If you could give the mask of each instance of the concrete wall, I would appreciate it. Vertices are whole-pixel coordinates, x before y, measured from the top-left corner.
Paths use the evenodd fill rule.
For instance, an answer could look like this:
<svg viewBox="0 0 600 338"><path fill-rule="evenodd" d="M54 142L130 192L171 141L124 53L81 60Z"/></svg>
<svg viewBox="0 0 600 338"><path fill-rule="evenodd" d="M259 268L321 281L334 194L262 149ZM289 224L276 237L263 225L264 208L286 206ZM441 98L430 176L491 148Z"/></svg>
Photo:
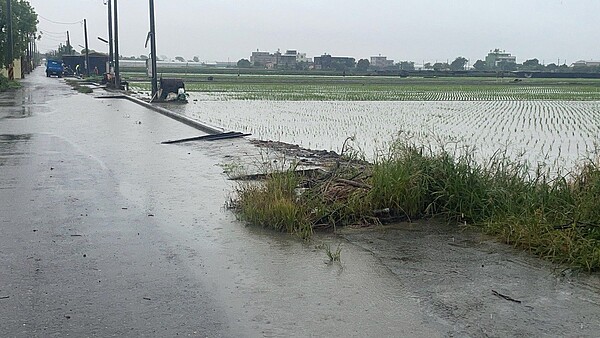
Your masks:
<svg viewBox="0 0 600 338"><path fill-rule="evenodd" d="M14 62L14 75L15 79L21 79L21 72L22 74L21 67L21 60L19 59L15 59ZM3 68L1 69L0 70L0 74L1 74L8 78L8 70L7 68Z"/></svg>

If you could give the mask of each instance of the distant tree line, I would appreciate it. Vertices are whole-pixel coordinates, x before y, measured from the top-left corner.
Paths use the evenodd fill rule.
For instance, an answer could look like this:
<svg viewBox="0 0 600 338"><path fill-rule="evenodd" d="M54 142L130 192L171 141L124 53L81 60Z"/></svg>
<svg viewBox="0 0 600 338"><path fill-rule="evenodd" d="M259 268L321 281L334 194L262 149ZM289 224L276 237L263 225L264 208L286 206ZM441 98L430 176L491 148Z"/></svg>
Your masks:
<svg viewBox="0 0 600 338"><path fill-rule="evenodd" d="M552 63L545 65L540 63L537 58L527 60L521 64L515 62L505 61L501 61L494 65L489 65L483 60L477 60L470 67L468 58L460 56L449 63L445 62L425 63L422 67L423 70L437 71L466 71L470 70L481 71L512 71L567 72L581 72L585 73L600 72L600 66L578 66L570 67L565 64L559 65ZM354 66L343 63L332 62L328 70L365 72L374 71L415 71L415 63L411 61L402 61L386 67L374 67L368 59L359 59ZM240 59L236 65L240 68L264 68L264 65L258 64L253 64L247 59ZM294 66L281 66L277 68L286 69L305 70L309 69L309 64L305 62L299 63Z"/></svg>
<svg viewBox="0 0 600 338"><path fill-rule="evenodd" d="M473 69L482 71L486 70L521 71L529 71L552 72L581 72L583 71L577 67L571 68L565 64L559 65L552 63L545 65L541 64L537 58L525 60L522 64L507 62L504 61L495 66L489 66L484 60L477 60L473 65ZM591 72L593 67L582 67L586 68L583 72Z"/></svg>

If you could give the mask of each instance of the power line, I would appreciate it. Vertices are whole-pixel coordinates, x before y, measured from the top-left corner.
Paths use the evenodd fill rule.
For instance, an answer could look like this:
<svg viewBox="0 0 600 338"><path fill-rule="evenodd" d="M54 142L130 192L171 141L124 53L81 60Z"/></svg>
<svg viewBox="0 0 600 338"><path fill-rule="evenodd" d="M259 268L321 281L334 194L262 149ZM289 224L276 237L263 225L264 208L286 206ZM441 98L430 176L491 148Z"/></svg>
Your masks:
<svg viewBox="0 0 600 338"><path fill-rule="evenodd" d="M56 24L69 25L73 25L80 24L83 22L82 20L74 22L60 22L51 20L39 14L38 13L38 17L39 17L49 22Z"/></svg>
<svg viewBox="0 0 600 338"><path fill-rule="evenodd" d="M47 36L42 36L42 40L48 40L58 42L65 42L66 40L67 39L62 39L62 40L58 38Z"/></svg>
<svg viewBox="0 0 600 338"><path fill-rule="evenodd" d="M39 32L40 32L44 35L51 36L62 36L66 35L67 31L61 32L60 33L56 32L51 32L43 30L40 29Z"/></svg>
<svg viewBox="0 0 600 338"><path fill-rule="evenodd" d="M44 33L46 34L57 35L61 34L65 34L67 31L58 32L54 32L48 31L41 29L39 29L39 31Z"/></svg>

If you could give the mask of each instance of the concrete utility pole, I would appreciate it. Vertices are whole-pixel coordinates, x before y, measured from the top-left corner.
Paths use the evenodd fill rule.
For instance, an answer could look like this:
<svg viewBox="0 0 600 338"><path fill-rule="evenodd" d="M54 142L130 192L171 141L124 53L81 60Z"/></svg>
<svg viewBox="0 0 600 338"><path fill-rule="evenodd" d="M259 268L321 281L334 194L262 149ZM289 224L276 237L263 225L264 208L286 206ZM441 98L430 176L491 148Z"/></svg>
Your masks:
<svg viewBox="0 0 600 338"><path fill-rule="evenodd" d="M30 73L33 71L34 67L33 58L34 60L33 47L33 42L34 36L33 34L29 34L28 37L28 49L28 73Z"/></svg>
<svg viewBox="0 0 600 338"><path fill-rule="evenodd" d="M8 66L9 80L14 80L14 71L13 66L14 59L13 40L12 19L12 15L11 0L7 0L7 9L6 13L7 17L7 53L6 58L7 58L6 62Z"/></svg>
<svg viewBox="0 0 600 338"><path fill-rule="evenodd" d="M119 57L118 26L118 0L114 0L114 42L115 46L114 50L115 66L115 84L117 89L121 89L121 81L119 67Z"/></svg>
<svg viewBox="0 0 600 338"><path fill-rule="evenodd" d="M85 62L86 76L88 77L90 76L89 56L88 40L87 25L87 21L88 20L84 19L84 27L85 47Z"/></svg>
<svg viewBox="0 0 600 338"><path fill-rule="evenodd" d="M33 40L34 50L34 62L37 67L38 64L38 58L37 41L37 36L34 36L34 42Z"/></svg>
<svg viewBox="0 0 600 338"><path fill-rule="evenodd" d="M158 90L157 70L156 51L155 26L154 0L149 0L150 12L150 31L151 53L151 58L152 66L151 64L152 74L152 99L154 99L157 94Z"/></svg>
<svg viewBox="0 0 600 338"><path fill-rule="evenodd" d="M114 62L113 40L112 11L112 0L107 0L108 10L108 26L109 48L109 68L108 72L111 73L113 72Z"/></svg>
<svg viewBox="0 0 600 338"><path fill-rule="evenodd" d="M72 55L73 53L72 48L70 42L70 36L69 31L65 32L67 33L67 48L69 52L69 55Z"/></svg>

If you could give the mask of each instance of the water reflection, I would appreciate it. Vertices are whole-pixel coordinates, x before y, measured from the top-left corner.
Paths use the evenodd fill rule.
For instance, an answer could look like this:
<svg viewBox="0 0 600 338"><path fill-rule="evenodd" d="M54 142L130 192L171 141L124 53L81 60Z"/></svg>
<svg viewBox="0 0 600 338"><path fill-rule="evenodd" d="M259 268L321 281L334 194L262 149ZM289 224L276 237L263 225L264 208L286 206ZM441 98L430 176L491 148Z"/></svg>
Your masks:
<svg viewBox="0 0 600 338"><path fill-rule="evenodd" d="M23 150L24 146L32 140L33 134L0 134L0 166L11 165L18 165L23 155L25 154Z"/></svg>

